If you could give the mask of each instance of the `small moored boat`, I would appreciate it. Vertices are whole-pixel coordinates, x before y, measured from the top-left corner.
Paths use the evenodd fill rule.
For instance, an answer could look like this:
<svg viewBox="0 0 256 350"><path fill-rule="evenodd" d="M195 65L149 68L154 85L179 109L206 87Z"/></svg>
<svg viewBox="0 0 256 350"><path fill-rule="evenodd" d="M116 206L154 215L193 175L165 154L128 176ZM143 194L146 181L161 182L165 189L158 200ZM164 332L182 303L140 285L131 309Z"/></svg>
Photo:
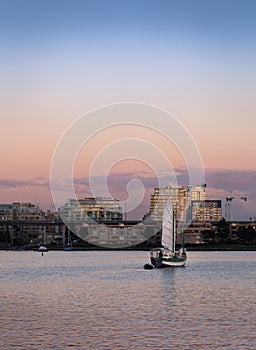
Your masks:
<svg viewBox="0 0 256 350"><path fill-rule="evenodd" d="M48 248L46 246L42 245L38 248L39 253L40 252L48 252Z"/></svg>

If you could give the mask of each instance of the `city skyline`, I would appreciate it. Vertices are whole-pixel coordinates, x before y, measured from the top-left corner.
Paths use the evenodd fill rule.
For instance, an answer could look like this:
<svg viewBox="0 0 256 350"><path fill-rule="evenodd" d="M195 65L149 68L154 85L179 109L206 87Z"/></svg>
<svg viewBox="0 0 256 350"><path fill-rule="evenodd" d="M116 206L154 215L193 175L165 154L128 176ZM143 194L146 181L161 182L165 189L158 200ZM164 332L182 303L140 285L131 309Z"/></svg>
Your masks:
<svg viewBox="0 0 256 350"><path fill-rule="evenodd" d="M207 211L207 217L206 221L219 221L223 218L228 221L238 221L233 217L232 210L232 201L239 198L233 197L226 198L225 203L222 203L221 199L210 199L205 197L205 187L199 186L177 186L176 187L168 186L164 188L154 188L154 192L150 194L150 202L146 207L146 212L141 211L146 206L141 206L140 210L136 211L137 217L128 218L126 210L126 205L122 208L120 205L119 200L112 197L97 197L69 198L58 207L54 206L54 211L40 207L39 203L26 202L24 201L19 202L15 201L11 203L0 203L1 207L9 209L18 206L26 206L38 209L40 213L50 215L59 215L61 211L66 208L70 208L77 203L81 203L76 207L81 216L83 211L81 204L85 205L86 204L101 208L104 211L111 213L115 216L118 211L119 215L119 219L125 221L127 220L144 221L150 214L153 220L161 219L163 213L164 205L163 198L159 199L159 203L156 197L159 193L163 196L169 196L165 194L171 193L170 198L173 203L180 198L180 209L182 214L182 208L184 204L181 200L190 200L191 208L187 208L189 215L193 215L195 220L204 221L204 211L208 208L212 210L211 213ZM245 221L255 221L256 216L250 218ZM156 204L160 206L154 214L154 208ZM247 197L240 197L239 200L247 201ZM6 220L5 214L2 214L1 220ZM203 202L198 208L198 201ZM181 194L187 192L186 198ZM194 210L198 211L198 214L195 214ZM138 213L141 213L141 217L138 217ZM110 207L114 202L112 210ZM216 218L209 219L211 216ZM211 203L214 203L212 208ZM106 209L109 207L110 210Z"/></svg>
<svg viewBox="0 0 256 350"><path fill-rule="evenodd" d="M255 15L256 5L254 1L138 1L121 2L117 1L23 1L22 5L16 0L0 2L1 77L1 153L0 202L26 201L40 204L42 208L53 209L49 178L52 157L57 143L67 128L80 116L104 105L132 101L156 106L167 111L178 119L186 128L199 148L205 169L206 197L210 199L222 199L223 205L226 197L235 197L233 204L233 218L247 220L256 215L256 166L254 162L255 141L256 81L256 32ZM127 195L126 183L137 178L145 186L145 197L138 212L145 212L149 196L157 185L155 176L150 167L137 161L127 160L113 166L109 175L109 186L113 197L125 199ZM74 183L79 197L85 197L90 194L88 173L88 165L100 148L92 141L84 151L88 158L78 157L74 171ZM186 184L187 175L183 159L163 141L161 145L172 161L179 184ZM240 200L244 195L248 198L247 202Z"/></svg>

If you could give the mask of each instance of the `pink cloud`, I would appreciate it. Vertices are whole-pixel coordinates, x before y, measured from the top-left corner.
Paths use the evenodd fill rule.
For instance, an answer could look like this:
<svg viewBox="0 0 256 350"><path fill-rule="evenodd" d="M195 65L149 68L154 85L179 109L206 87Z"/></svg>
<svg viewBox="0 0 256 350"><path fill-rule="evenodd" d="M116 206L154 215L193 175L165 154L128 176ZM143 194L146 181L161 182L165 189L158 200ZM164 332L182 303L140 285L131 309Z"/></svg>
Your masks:
<svg viewBox="0 0 256 350"><path fill-rule="evenodd" d="M210 169L206 169L205 174L205 182L207 183L206 194L208 199L214 198L218 199L222 199L223 214L224 216L225 197L235 196L235 198L232 204L233 218L248 220L248 218L256 216L256 171L250 170L244 170ZM0 186L1 190L0 197L0 202L30 201L38 203L44 208L53 208L49 180L45 178L35 178L30 180L10 179L0 179ZM108 187L112 196L123 201L128 197L127 189L127 185L131 180L138 179L143 185L145 190L145 194L142 202L135 212L129 214L128 218L132 218L141 219L149 209L150 196L153 192L155 187L158 187L158 182L156 177L148 176L143 171L140 173L127 172L123 173L113 173L108 178ZM88 177L80 177L73 179L77 197L81 198L92 195L90 189L89 181ZM187 184L188 173L186 168L177 168L175 170L178 184ZM162 175L168 185L168 170L162 172ZM247 202L240 200L244 195L248 198ZM99 183L102 178L98 177Z"/></svg>

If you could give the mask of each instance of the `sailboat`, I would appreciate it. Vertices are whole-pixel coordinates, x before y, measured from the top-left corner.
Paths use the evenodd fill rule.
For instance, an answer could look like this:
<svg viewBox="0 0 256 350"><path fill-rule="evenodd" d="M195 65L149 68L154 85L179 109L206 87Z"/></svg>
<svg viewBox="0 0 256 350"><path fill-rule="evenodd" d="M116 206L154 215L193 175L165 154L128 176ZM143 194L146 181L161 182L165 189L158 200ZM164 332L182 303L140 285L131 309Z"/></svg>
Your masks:
<svg viewBox="0 0 256 350"><path fill-rule="evenodd" d="M182 245L180 249L176 252L176 242L175 217L171 201L168 200L165 208L163 216L162 229L162 242L161 240L162 248L155 248L150 251L150 257L151 263L154 267L158 268L172 266L176 267L181 266L185 266L187 258L186 253L184 247L184 240L182 235Z"/></svg>

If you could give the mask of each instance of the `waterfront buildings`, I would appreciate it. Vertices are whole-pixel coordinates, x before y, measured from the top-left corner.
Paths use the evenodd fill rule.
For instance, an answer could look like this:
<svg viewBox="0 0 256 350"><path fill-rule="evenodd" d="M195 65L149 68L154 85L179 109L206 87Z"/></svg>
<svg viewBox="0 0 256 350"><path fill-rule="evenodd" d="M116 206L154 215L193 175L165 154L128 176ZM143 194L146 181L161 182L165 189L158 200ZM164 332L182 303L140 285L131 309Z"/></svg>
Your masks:
<svg viewBox="0 0 256 350"><path fill-rule="evenodd" d="M184 228L185 243L198 244L203 242L203 238L207 232L218 232L218 223L222 217L220 200L205 200L205 188L200 186L183 186L177 187L156 188L150 199L150 213L145 216L143 222L133 221L123 221L121 209L117 199L101 197L96 198L70 199L59 209L59 213L44 211L34 204L26 202L22 203L0 204L0 242L2 246L21 244L29 246L43 243L60 245L65 244L67 229L65 223L72 223L69 229L82 240L93 244L106 246L119 247L141 243L147 240L149 244L156 244L160 242L162 217L167 199L172 201L178 219L185 222ZM230 237L236 236L237 231L244 227L252 227L255 231L255 223L240 223L228 222ZM177 243L180 243L180 231L178 231ZM159 232L155 234L157 225ZM73 234L73 241L77 239Z"/></svg>
<svg viewBox="0 0 256 350"><path fill-rule="evenodd" d="M59 208L59 213L60 217L65 223L74 228L74 230L80 238L89 243L104 246L109 246L120 247L124 245L133 245L144 241L144 226L136 221L134 222L123 223L121 208L117 199L102 197L98 197L94 198L90 197L89 198L77 199L69 199L63 206Z"/></svg>
<svg viewBox="0 0 256 350"><path fill-rule="evenodd" d="M111 198L101 197L94 198L90 197L89 198L79 199L70 199L66 202L64 206L60 207L58 211L61 218L64 222L85 222L89 220L93 220L100 223L109 222L113 222L118 223L122 221L122 213L121 209L119 205L119 200Z"/></svg>
<svg viewBox="0 0 256 350"><path fill-rule="evenodd" d="M133 246L146 240L145 231L146 227L143 223L137 222L133 222L119 223L112 223L99 224L95 222L89 223L77 224L76 229L80 238L91 244L103 246L116 248L121 247Z"/></svg>
<svg viewBox="0 0 256 350"><path fill-rule="evenodd" d="M177 235L177 243L181 243L181 231L184 231L185 242L194 243L202 243L202 233L211 229L211 222L216 222L222 219L221 200L206 200L205 189L205 185L200 186L180 186L173 187L171 186L163 188L155 188L154 192L151 196L150 201L150 212L146 215L155 221L161 221L167 200L172 202L174 213L176 219ZM160 236L155 239L160 241Z"/></svg>
<svg viewBox="0 0 256 350"><path fill-rule="evenodd" d="M37 206L31 203L25 202L22 203L16 202L11 204L0 204L0 218L3 222L12 220L20 221L21 225L24 221L28 220L32 222L31 226L15 225L7 225L9 226L1 225L0 227L0 231L2 235L7 235L10 241L12 242L15 240L24 240L26 237L26 241L30 241L37 237L41 234L43 235L46 231L45 227L42 227L37 225L33 225L33 222L37 222L39 220L45 219L44 212Z"/></svg>
<svg viewBox="0 0 256 350"><path fill-rule="evenodd" d="M175 216L178 221L188 222L197 221L201 222L210 221L216 221L221 220L222 216L221 207L221 200L206 200L205 191L205 186L186 186L174 187L170 186L163 188L155 188L154 192L151 196L150 201L150 210L149 214L152 220L162 220L163 214L167 200L170 199L173 206Z"/></svg>
<svg viewBox="0 0 256 350"><path fill-rule="evenodd" d="M214 222L218 221L222 219L222 213L221 200L205 200L204 203L198 206L196 212L193 213L194 221L212 222L213 220Z"/></svg>
<svg viewBox="0 0 256 350"><path fill-rule="evenodd" d="M7 244L16 245L14 244L23 245L30 245L43 243L45 244L58 239L62 239L62 233L58 226L45 224L50 221L58 220L57 214L49 211L44 211L36 205L29 202L15 202L8 204L0 204L0 232L2 244L9 245Z"/></svg>
<svg viewBox="0 0 256 350"><path fill-rule="evenodd" d="M174 187L171 186L163 188L155 188L154 192L150 198L150 210L149 214L152 220L162 220L163 214L167 200L169 199L172 203L174 211L175 216L177 221L191 222L195 217L198 208L204 204L205 198L205 187L199 186L186 186Z"/></svg>

